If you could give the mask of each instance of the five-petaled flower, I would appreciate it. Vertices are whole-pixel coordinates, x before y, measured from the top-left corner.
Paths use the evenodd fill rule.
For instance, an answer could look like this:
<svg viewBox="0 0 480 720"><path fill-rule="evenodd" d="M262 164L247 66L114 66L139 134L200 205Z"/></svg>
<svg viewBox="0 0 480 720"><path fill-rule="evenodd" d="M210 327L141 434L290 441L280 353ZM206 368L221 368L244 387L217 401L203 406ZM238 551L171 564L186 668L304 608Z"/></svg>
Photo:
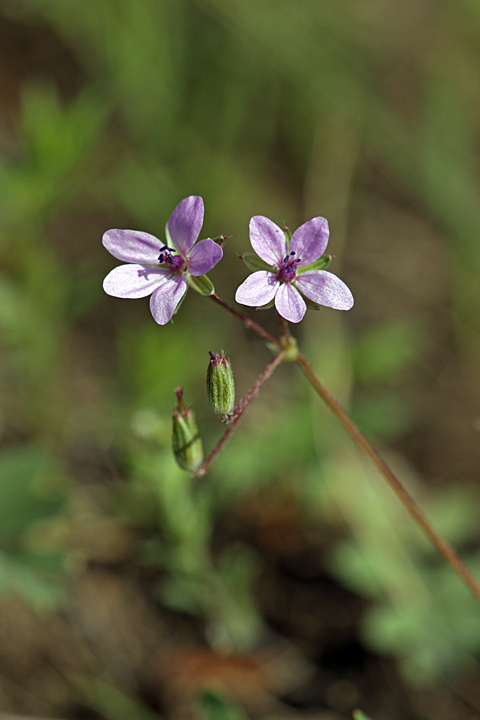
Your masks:
<svg viewBox="0 0 480 720"><path fill-rule="evenodd" d="M251 219L249 228L251 244L255 252L270 267L253 273L238 287L235 298L237 302L251 307L267 305L275 298L275 306L279 314L289 322L299 323L304 317L307 307L302 294L315 303L336 309L347 310L353 306L354 301L351 291L337 276L324 270L308 268L323 255L327 246L329 235L328 223L325 218L315 217L298 228L293 234L288 247L285 234L280 227L264 216L256 216Z"/></svg>
<svg viewBox="0 0 480 720"><path fill-rule="evenodd" d="M107 294L122 298L140 298L151 295L150 304L151 313L158 324L163 325L169 322L187 289L187 279L189 275L196 277L206 274L219 262L223 254L222 248L211 239L205 239L196 244L203 223L204 205L202 198L197 196L189 196L180 202L174 210L168 222L167 240L173 247L166 245L154 236L144 232L116 229L109 230L103 236L102 243L114 257L129 264L116 267L105 278L103 288Z"/></svg>

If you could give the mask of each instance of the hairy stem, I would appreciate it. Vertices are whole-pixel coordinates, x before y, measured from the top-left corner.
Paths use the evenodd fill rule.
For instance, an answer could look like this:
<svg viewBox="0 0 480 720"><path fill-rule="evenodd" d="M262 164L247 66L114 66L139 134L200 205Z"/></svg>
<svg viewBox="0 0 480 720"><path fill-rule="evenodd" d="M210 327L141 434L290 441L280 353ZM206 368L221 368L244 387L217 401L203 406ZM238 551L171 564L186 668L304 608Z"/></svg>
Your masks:
<svg viewBox="0 0 480 720"><path fill-rule="evenodd" d="M282 336L284 340L288 340L291 337L287 322L286 321L277 311L277 314L279 322L282 332Z"/></svg>
<svg viewBox="0 0 480 720"><path fill-rule="evenodd" d="M253 386L232 412L230 417L233 418L228 428L214 449L210 454L201 467L196 470L194 474L197 478L203 476L227 442L235 430L245 411L251 402L256 396L264 383L271 376L278 365L283 361L285 354L285 350L281 350L270 362Z"/></svg>
<svg viewBox="0 0 480 720"><path fill-rule="evenodd" d="M242 321L245 326L254 331L269 342L279 346L283 345L279 339L259 325L221 299L215 293L209 296L212 300Z"/></svg>
<svg viewBox="0 0 480 720"><path fill-rule="evenodd" d="M375 449L326 388L317 376L305 358L301 353L297 353L296 361L307 378L317 393L325 402L341 422L357 444L368 456L413 518L431 540L441 554L470 589L480 602L480 585L448 543L440 536L430 523L417 503L396 477Z"/></svg>

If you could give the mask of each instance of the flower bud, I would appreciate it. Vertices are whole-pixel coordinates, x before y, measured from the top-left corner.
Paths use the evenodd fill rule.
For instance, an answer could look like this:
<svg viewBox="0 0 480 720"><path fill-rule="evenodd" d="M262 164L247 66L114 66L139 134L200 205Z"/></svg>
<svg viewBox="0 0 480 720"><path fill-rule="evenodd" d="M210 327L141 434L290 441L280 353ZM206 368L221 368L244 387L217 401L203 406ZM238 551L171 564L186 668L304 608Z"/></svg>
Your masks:
<svg viewBox="0 0 480 720"><path fill-rule="evenodd" d="M203 448L201 439L199 435L194 413L189 407L185 408L183 404L183 390L178 388L175 392L178 399L178 407L173 410L173 424L172 445L175 458L179 466L183 469L190 472L195 472L201 465L203 461Z"/></svg>
<svg viewBox="0 0 480 720"><path fill-rule="evenodd" d="M207 373L207 391L209 400L212 408L217 415L227 415L233 410L235 402L235 393L233 373L230 361L224 356L223 351L218 355L209 350L211 359L210 360Z"/></svg>

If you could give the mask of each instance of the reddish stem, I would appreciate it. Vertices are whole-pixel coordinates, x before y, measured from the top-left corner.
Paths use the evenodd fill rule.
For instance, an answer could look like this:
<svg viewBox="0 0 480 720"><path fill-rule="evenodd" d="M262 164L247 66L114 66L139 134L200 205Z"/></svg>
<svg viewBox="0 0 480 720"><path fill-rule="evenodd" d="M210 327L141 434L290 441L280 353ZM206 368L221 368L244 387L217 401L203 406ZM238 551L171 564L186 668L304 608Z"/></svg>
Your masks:
<svg viewBox="0 0 480 720"><path fill-rule="evenodd" d="M414 519L427 535L441 554L470 589L480 602L480 586L465 565L451 547L437 532L430 523L417 503L396 477L375 449L322 383L302 354L298 352L296 361L317 393L326 403L341 422L357 444L367 455L380 472L383 477Z"/></svg>
<svg viewBox="0 0 480 720"><path fill-rule="evenodd" d="M245 326L253 330L269 342L281 347L282 343L279 339L259 325L221 299L215 293L209 296L212 300L242 321Z"/></svg>
<svg viewBox="0 0 480 720"><path fill-rule="evenodd" d="M277 312L278 318L282 333L282 336L284 340L288 340L291 336L288 326L287 321Z"/></svg>

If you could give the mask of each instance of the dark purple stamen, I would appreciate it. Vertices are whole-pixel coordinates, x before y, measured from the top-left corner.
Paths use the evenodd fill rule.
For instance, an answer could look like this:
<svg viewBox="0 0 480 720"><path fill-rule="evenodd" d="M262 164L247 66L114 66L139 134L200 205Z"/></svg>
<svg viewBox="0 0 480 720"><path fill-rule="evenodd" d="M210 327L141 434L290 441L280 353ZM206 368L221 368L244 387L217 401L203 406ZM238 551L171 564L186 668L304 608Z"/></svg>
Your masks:
<svg viewBox="0 0 480 720"><path fill-rule="evenodd" d="M175 250L174 248L170 248L166 245L161 248L161 251L158 257L158 262L161 264L165 264L169 266L173 271L180 272L185 268L186 264L184 258L180 255L174 255Z"/></svg>
<svg viewBox="0 0 480 720"><path fill-rule="evenodd" d="M294 260L295 251L291 251L283 260L283 265L280 267L279 278L287 282L291 282L295 278L296 272L296 265L302 260L299 258Z"/></svg>

